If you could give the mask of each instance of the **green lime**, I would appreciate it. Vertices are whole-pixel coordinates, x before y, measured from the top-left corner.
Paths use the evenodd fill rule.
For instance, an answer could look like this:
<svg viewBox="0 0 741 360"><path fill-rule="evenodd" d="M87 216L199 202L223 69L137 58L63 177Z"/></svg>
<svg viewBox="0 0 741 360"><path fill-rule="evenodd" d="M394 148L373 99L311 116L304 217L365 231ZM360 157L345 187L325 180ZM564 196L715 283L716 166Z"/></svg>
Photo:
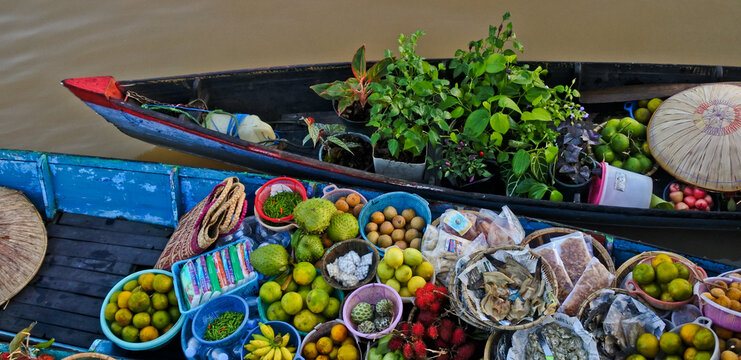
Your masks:
<svg viewBox="0 0 741 360"><path fill-rule="evenodd" d="M608 127L612 127L617 129L620 124L621 119L612 119L606 122L608 123L605 124L605 128Z"/></svg>
<svg viewBox="0 0 741 360"><path fill-rule="evenodd" d="M273 281L268 281L261 286L259 290L259 295L263 302L270 304L277 301L281 298L283 294L280 286L277 282Z"/></svg>
<svg viewBox="0 0 741 360"><path fill-rule="evenodd" d="M168 309L168 314L169 312L170 316L172 322L176 322L179 318L181 314L177 306L173 306Z"/></svg>
<svg viewBox="0 0 741 360"><path fill-rule="evenodd" d="M170 306L177 306L178 304L176 294L174 289L167 293L168 301Z"/></svg>
<svg viewBox="0 0 741 360"><path fill-rule="evenodd" d="M614 167L621 168L623 167L623 162L619 160L616 160L610 163L610 165Z"/></svg>
<svg viewBox="0 0 741 360"><path fill-rule="evenodd" d="M594 151L595 153L595 157L597 161L603 161L609 163L615 160L615 155L611 148L607 145L600 145L595 147Z"/></svg>
<svg viewBox="0 0 741 360"><path fill-rule="evenodd" d="M112 295L109 301L109 303L116 303L118 302L118 298L122 291L115 291Z"/></svg>
<svg viewBox="0 0 741 360"><path fill-rule="evenodd" d="M634 116L637 121L643 124L645 124L649 121L651 114L651 112L646 108L640 107L642 108L638 108L634 113Z"/></svg>
<svg viewBox="0 0 741 360"><path fill-rule="evenodd" d="M634 157L630 157L625 161L623 165L623 169L634 172L639 173L641 173L642 167L640 161L636 158Z"/></svg>
<svg viewBox="0 0 741 360"><path fill-rule="evenodd" d="M674 264L670 262L661 262L655 267L656 277L657 281L661 284L665 284L679 277L678 271Z"/></svg>
<svg viewBox="0 0 741 360"><path fill-rule="evenodd" d="M654 113L663 102L662 100L657 98L652 98L647 104L647 109L652 113Z"/></svg>
<svg viewBox="0 0 741 360"><path fill-rule="evenodd" d="M138 342L138 337L139 331L136 327L129 325L122 329L122 339L127 342Z"/></svg>
<svg viewBox="0 0 741 360"><path fill-rule="evenodd" d="M150 325L151 321L151 315L145 312L140 312L142 313L137 313L133 318L132 323L135 327L141 329L145 327Z"/></svg>
<svg viewBox="0 0 741 360"><path fill-rule="evenodd" d="M631 119L631 120L626 127L622 133L637 139L644 139L646 136L646 126L642 124L637 121Z"/></svg>
<svg viewBox="0 0 741 360"><path fill-rule="evenodd" d="M682 340L678 334L671 332L667 332L661 335L659 343L661 351L669 355L675 355L680 354L684 352L684 347L682 343Z"/></svg>
<svg viewBox="0 0 741 360"><path fill-rule="evenodd" d="M621 119L620 118L620 123L617 128L618 132L626 134L625 133L626 130L630 124L637 121L630 117L625 117Z"/></svg>
<svg viewBox="0 0 741 360"><path fill-rule="evenodd" d="M563 201L563 196L561 192L557 190L551 190L549 198L550 201Z"/></svg>
<svg viewBox="0 0 741 360"><path fill-rule="evenodd" d="M121 337L121 335L123 328L122 326L115 322L112 322L110 325L110 329L113 334L118 337Z"/></svg>
<svg viewBox="0 0 741 360"><path fill-rule="evenodd" d="M135 289L139 285L137 280L130 280L123 286L123 290L126 291L131 291Z"/></svg>
<svg viewBox="0 0 741 360"><path fill-rule="evenodd" d="M681 278L677 278L668 283L668 291L672 298L678 301L683 301L690 298L693 293L693 287L689 281Z"/></svg>
<svg viewBox="0 0 741 360"><path fill-rule="evenodd" d="M644 154L644 155L649 156L651 155L650 149L648 144L649 143L645 142L641 144L641 149Z"/></svg>
<svg viewBox="0 0 741 360"><path fill-rule="evenodd" d="M653 162L644 155L640 154L635 156L635 158L639 160L641 167L641 171L638 173L644 174L650 170L653 166Z"/></svg>
<svg viewBox="0 0 741 360"><path fill-rule="evenodd" d="M611 138L610 143L610 147L614 152L621 153L627 150L629 146L629 139L626 135L621 133L617 133Z"/></svg>
<svg viewBox="0 0 741 360"><path fill-rule="evenodd" d="M632 274L636 282L640 285L645 285L649 284L653 282L655 278L655 272L653 268L649 263L643 263L638 265L633 269Z"/></svg>
<svg viewBox="0 0 741 360"><path fill-rule="evenodd" d="M170 315L167 311L161 310L156 312L155 312L152 317L152 325L159 330L160 330L164 329L167 325L171 323L171 319Z"/></svg>
<svg viewBox="0 0 741 360"><path fill-rule="evenodd" d="M690 275L689 268L683 264L679 262L674 263L674 265L677 269L678 270L679 278L683 279L688 280Z"/></svg>
<svg viewBox="0 0 741 360"><path fill-rule="evenodd" d="M637 103L638 107L643 108L647 108L647 105L649 101L648 99L643 99L645 100L638 100Z"/></svg>
<svg viewBox="0 0 741 360"><path fill-rule="evenodd" d="M642 290L647 294L653 298L658 299L659 299L662 293L661 288L655 283L650 283L648 284L640 286Z"/></svg>
<svg viewBox="0 0 741 360"><path fill-rule="evenodd" d="M666 292L662 292L662 293L659 299L664 302L675 302L675 300L671 295L670 293Z"/></svg>
<svg viewBox="0 0 741 360"><path fill-rule="evenodd" d="M601 137L607 141L609 141L613 135L614 136L617 132L617 128L613 126L606 126L600 133Z"/></svg>
<svg viewBox="0 0 741 360"><path fill-rule="evenodd" d="M118 305L114 303L110 303L106 305L104 313L104 318L108 321L114 321L116 312L119 310Z"/></svg>

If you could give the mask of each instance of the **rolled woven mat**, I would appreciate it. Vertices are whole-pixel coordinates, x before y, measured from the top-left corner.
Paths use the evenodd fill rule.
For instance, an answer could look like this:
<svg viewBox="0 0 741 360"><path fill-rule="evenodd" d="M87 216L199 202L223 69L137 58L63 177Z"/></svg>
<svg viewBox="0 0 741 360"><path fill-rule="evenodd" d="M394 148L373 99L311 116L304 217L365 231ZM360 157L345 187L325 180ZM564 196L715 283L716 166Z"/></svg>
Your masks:
<svg viewBox="0 0 741 360"><path fill-rule="evenodd" d="M173 263L198 255L214 243L219 236L230 234L236 230L246 214L247 206L245 188L236 177L230 177L214 187L210 194L200 202L180 219L177 227L173 233L154 267L160 269L169 270Z"/></svg>

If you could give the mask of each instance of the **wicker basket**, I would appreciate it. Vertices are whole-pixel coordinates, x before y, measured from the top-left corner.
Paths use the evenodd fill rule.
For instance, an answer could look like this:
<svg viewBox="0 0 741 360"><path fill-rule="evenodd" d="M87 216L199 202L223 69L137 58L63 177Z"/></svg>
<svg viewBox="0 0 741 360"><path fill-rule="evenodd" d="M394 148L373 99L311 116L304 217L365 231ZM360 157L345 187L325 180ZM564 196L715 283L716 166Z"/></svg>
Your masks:
<svg viewBox="0 0 741 360"><path fill-rule="evenodd" d="M653 166L649 171L642 175L649 176L652 176L659 168L659 163L655 161L651 161L653 162ZM605 127L607 122L602 122L604 123L601 123L595 127L594 131L598 133ZM595 161L599 160L595 158Z"/></svg>
<svg viewBox="0 0 741 360"><path fill-rule="evenodd" d="M321 260L319 265L322 276L328 284L337 289L347 291L353 290L366 284L375 279L376 271L380 258L379 254L375 247L371 243L361 239L350 239L338 243L329 248ZM361 257L369 253L373 253L372 262L367 275L364 279L354 286L348 287L342 285L328 274L327 268L327 264L334 262L338 258L348 253L350 251L355 251Z"/></svg>
<svg viewBox="0 0 741 360"><path fill-rule="evenodd" d="M477 328L492 331L500 331L498 330L511 331L525 329L535 326L543 322L546 317L556 312L559 305L557 301L547 308L545 312L532 322L514 325L502 325L491 320L486 322L466 316L461 316L462 320ZM488 250L477 253L470 258L469 263L475 262L487 255L493 254L498 251L515 250L527 250L532 258L538 259L541 264L541 270L543 277L551 287L554 297L558 292L558 285L553 271L549 264L543 260L542 256L525 247L511 245L493 248ZM458 295L457 287L454 281L458 275L456 269L450 270L449 287L449 291L451 295L451 305L458 310L459 315L464 314L459 310L475 305L469 301L463 304Z"/></svg>
<svg viewBox="0 0 741 360"><path fill-rule="evenodd" d="M116 358L109 356L105 354L97 353L87 352L85 353L80 353L69 356L62 359L63 360L82 360L93 359L112 360L116 360Z"/></svg>
<svg viewBox="0 0 741 360"><path fill-rule="evenodd" d="M550 242L554 238L580 231L563 227L553 227L551 228L546 228L541 230L535 231L524 238L521 245L531 244L530 247L534 249L539 246ZM610 273L615 273L616 269L612 258L609 253L602 244L591 236L590 237L594 256L605 266Z"/></svg>

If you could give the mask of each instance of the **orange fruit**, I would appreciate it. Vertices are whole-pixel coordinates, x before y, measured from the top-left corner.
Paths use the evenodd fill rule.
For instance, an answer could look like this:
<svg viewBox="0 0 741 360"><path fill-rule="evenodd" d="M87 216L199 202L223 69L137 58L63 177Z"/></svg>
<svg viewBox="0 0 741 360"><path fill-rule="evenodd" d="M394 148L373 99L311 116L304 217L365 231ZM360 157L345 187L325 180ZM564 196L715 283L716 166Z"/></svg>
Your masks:
<svg viewBox="0 0 741 360"><path fill-rule="evenodd" d="M337 324L332 327L330 334L330 338L336 343L342 343L347 337L347 328L342 324Z"/></svg>

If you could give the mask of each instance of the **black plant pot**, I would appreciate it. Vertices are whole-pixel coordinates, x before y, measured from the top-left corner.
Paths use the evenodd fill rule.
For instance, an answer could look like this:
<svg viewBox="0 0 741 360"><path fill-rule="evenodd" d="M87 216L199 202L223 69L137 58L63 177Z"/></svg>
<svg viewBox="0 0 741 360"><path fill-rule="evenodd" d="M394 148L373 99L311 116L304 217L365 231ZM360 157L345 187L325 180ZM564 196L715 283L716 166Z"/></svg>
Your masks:
<svg viewBox="0 0 741 360"><path fill-rule="evenodd" d="M338 114L338 117L341 121L346 127L347 131L359 133L366 135L370 135L373 129L367 126L367 122L360 120L354 120L346 118L339 114L337 110L337 102L333 99L332 105L334 112Z"/></svg>
<svg viewBox="0 0 741 360"><path fill-rule="evenodd" d="M444 177L440 182L442 186L462 191L471 192L497 194L505 194L505 184L501 178L498 163L493 160L484 160L487 165L487 169L492 175L492 176L476 180L472 182L455 183Z"/></svg>
<svg viewBox="0 0 741 360"><path fill-rule="evenodd" d="M588 198L590 185L594 178L595 177L590 177L586 182L579 184L574 184L562 181L559 177L554 164L551 164L551 173L553 177L556 189L563 195L563 200L567 202L573 202L588 203ZM592 164L590 170L597 166L597 163L585 153L581 153L589 158Z"/></svg>

